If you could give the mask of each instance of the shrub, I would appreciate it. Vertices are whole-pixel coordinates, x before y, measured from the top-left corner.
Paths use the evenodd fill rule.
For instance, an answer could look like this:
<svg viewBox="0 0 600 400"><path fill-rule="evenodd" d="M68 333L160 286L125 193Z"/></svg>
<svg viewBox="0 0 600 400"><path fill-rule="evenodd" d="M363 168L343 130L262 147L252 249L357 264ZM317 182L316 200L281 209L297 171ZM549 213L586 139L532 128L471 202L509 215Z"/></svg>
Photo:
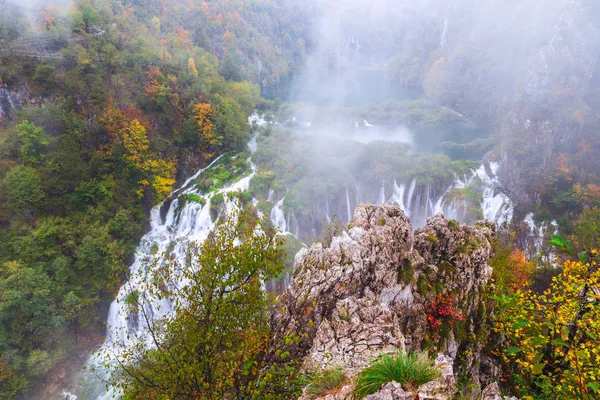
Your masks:
<svg viewBox="0 0 600 400"><path fill-rule="evenodd" d="M452 219L448 221L448 228L452 229L450 230L455 230L459 228L460 225L459 224L456 220Z"/></svg>
<svg viewBox="0 0 600 400"><path fill-rule="evenodd" d="M429 306L427 312L427 329L430 334L431 338L435 340L439 339L441 332L443 337L448 333L449 329L453 329L455 325L458 321L463 321L464 317L461 311L456 308L454 296L446 296L438 294ZM443 289L438 291L439 292L443 291Z"/></svg>
<svg viewBox="0 0 600 400"><path fill-rule="evenodd" d="M517 290L511 297L498 298L496 329L505 338L502 356L508 370L512 374L519 397L589 399L600 397L600 385L597 380L600 375L600 365L598 351L600 343L600 303L598 299L600 276L600 253L596 249L579 255L579 261L566 261L562 272L553 278L549 288L540 294L532 290Z"/></svg>
<svg viewBox="0 0 600 400"><path fill-rule="evenodd" d="M347 381L346 373L340 368L335 368L315 372L310 378L310 382L305 392L309 399L312 399L326 395L335 393L341 389Z"/></svg>
<svg viewBox="0 0 600 400"><path fill-rule="evenodd" d="M361 371L355 379L355 385L353 395L353 399L360 400L369 395L377 392L386 384L392 382L396 382L402 385L408 390L413 390L426 383L435 380L440 376L440 372L438 368L434 366L433 361L424 353L406 353L401 350L393 354L384 354L379 357L369 366Z"/></svg>

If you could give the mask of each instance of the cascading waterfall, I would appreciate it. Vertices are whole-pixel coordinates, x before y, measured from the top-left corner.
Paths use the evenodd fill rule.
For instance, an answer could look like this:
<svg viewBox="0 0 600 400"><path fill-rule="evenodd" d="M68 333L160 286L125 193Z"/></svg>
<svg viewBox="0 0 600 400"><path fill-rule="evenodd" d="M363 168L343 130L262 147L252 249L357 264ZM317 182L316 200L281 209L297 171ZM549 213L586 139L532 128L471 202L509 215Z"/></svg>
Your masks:
<svg viewBox="0 0 600 400"><path fill-rule="evenodd" d="M350 202L349 192L347 188L346 190L346 198L347 212L348 220L349 222L352 218L352 208Z"/></svg>
<svg viewBox="0 0 600 400"><path fill-rule="evenodd" d="M408 194L407 212L408 210L409 214L411 209L411 204L413 196L416 186L416 179L413 179L410 186ZM407 215L410 217L410 214Z"/></svg>
<svg viewBox="0 0 600 400"><path fill-rule="evenodd" d="M445 17L444 21L441 35L440 40L440 47L444 47L446 43L447 39L448 21L447 17L446 19Z"/></svg>
<svg viewBox="0 0 600 400"><path fill-rule="evenodd" d="M283 209L283 205L285 197L278 201L271 211L270 218L274 225L278 227L281 232L285 233L289 232L287 231L288 226Z"/></svg>
<svg viewBox="0 0 600 400"><path fill-rule="evenodd" d="M455 181L447 188L441 196L437 197L433 187L418 185L415 179L412 180L407 193L405 184L398 184L394 182L392 195L390 202L401 207L416 227L424 225L427 218L442 212L446 217L452 219L463 220L467 217L468 205L465 199L448 198L448 194L454 189L462 189L470 185L476 176L482 181L482 198L481 207L484 218L502 225L511 221L513 214L513 205L509 198L499 190L500 184L495 174L498 169L498 163L491 163L490 168L494 176L489 177L483 165L468 176L456 177Z"/></svg>
<svg viewBox="0 0 600 400"><path fill-rule="evenodd" d="M209 233L214 227L210 212L212 195L204 195L194 185L181 191L178 195L198 195L206 203L187 201L181 207L177 198L171 203L164 219L161 218L160 206L153 207L150 217L150 232L143 237L136 252L135 261L129 269L129 280L119 290L116 300L111 304L107 321L107 334L105 342L99 352L91 356L88 365L94 368L98 376L89 372L84 373L80 386L78 400L100 400L118 398L120 394L112 388L106 389L104 382L111 374L111 368L105 369L103 364L108 358L115 359L119 354L119 349L140 341L151 344L150 335L147 323L139 323L147 319L154 320L168 315L172 309L170 301L166 299L159 299L143 292L145 281L152 273L149 266L160 266L169 258L184 263L187 243L191 241L200 243L206 239ZM255 169L252 164L252 173L218 192L226 195L239 190L247 190ZM132 308L128 299L135 292L139 303L136 309ZM234 205L230 202L226 202L226 206L229 210ZM158 256L158 263L149 263Z"/></svg>
<svg viewBox="0 0 600 400"><path fill-rule="evenodd" d="M482 208L484 218L495 222L499 225L502 225L511 221L513 217L514 207L512 201L503 193L499 190L500 184L496 174L499 167L499 163L490 163L489 166L494 177L490 177L486 171L484 164L475 172L477 177L483 182L484 187Z"/></svg>
<svg viewBox="0 0 600 400"><path fill-rule="evenodd" d="M552 235L558 235L558 224L556 220L551 221L548 225L548 222L542 222L539 226L534 222L534 213L528 213L523 222L529 227L530 235L529 237L532 238L532 246L526 249L526 253L529 259L539 255L540 255L542 260L552 263L556 260L555 255L547 251L547 247L545 243L550 227L552 227Z"/></svg>

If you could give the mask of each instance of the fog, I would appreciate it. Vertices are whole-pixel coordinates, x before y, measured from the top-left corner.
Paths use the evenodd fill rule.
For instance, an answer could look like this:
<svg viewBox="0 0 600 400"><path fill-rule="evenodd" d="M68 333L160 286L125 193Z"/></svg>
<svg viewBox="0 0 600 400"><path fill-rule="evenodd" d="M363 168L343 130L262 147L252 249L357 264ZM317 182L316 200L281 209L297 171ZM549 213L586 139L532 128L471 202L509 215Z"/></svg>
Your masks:
<svg viewBox="0 0 600 400"><path fill-rule="evenodd" d="M484 96L487 109L476 111L488 117L496 112L495 100L513 95L524 75L532 50L548 42L555 32L561 9L573 2L565 0L492 0L488 1L456 0L447 2L430 0L415 1L411 0L353 0L349 1L318 1L319 16L313 31L313 47L307 60L304 73L295 80L290 99L302 101L315 101L323 105L336 106L360 103L362 97L373 101L373 88L382 93L380 100L410 96L406 93L408 88L422 89L427 95L446 105L458 107L467 113L471 104ZM381 81L384 77L388 85L397 85L394 91L386 90ZM457 104L457 96L463 97L463 104Z"/></svg>
<svg viewBox="0 0 600 400"><path fill-rule="evenodd" d="M598 2L583 0L457 0L447 1L425 0L376 0L316 1L318 12L313 21L312 40L303 70L294 77L288 100L295 105L288 110L285 119L295 118L305 151L318 154L323 143L313 138L327 136L333 141L329 146L344 148L334 143L346 140L364 143L383 141L409 144L416 153L446 153L455 159L494 160L501 161L500 173L505 191L522 201L524 171L536 170L539 174L550 165L554 152L564 150L566 140L576 143L575 132L586 136L584 124L574 129L572 115L575 110L594 110L598 105L596 70L600 53L598 30L600 12ZM310 159L313 169L321 171L330 167L341 154L332 150L329 160L326 155ZM343 198L345 188L330 186L326 191L333 197ZM523 165L527 153L538 154L535 165ZM322 198L314 198L313 204L326 203ZM382 175L372 174L369 179L381 179ZM357 163L362 155L353 152ZM314 139L313 149L307 146Z"/></svg>

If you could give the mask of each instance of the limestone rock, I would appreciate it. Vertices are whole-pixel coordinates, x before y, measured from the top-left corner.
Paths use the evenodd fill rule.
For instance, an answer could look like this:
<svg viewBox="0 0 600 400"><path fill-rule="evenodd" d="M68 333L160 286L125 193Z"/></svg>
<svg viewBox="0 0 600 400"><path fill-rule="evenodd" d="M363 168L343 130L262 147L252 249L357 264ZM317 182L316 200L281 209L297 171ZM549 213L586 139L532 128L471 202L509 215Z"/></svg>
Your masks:
<svg viewBox="0 0 600 400"><path fill-rule="evenodd" d="M401 385L395 382L391 382L383 386L380 391L374 394L365 397L364 400L414 400L415 396L413 393L407 392L402 389Z"/></svg>
<svg viewBox="0 0 600 400"><path fill-rule="evenodd" d="M419 398L423 400L427 399L444 400L448 400L453 399L454 395L456 392L456 380L454 376L453 365L453 359L443 355L444 354L439 354L434 364L441 370L441 375L439 379L420 386L418 390Z"/></svg>
<svg viewBox="0 0 600 400"><path fill-rule="evenodd" d="M328 247L318 244L300 252L295 259L295 272L289 287L280 297L272 313L274 340L280 350L289 352L292 357L303 360L305 371L342 367L351 379L379 354L398 350L419 351L425 337L437 336L439 332L428 332L428 315L439 296L450 299L461 314L460 330L453 323L451 331L434 343L440 353L436 361L442 370L442 378L418 388L418 396L422 399L451 399L456 391L456 377L459 372L468 374L477 387L482 381L482 347L477 337L482 337L487 316L483 295L492 271L487 263L492 254L490 242L495 232L494 223L478 223L474 228L446 220L441 214L428 219L426 226L413 232L410 222L401 209L390 205L359 205L351 222L352 229L333 239ZM370 399L413 399L417 394L406 393L396 384L389 384ZM329 400L342 400L351 390L325 396Z"/></svg>
<svg viewBox="0 0 600 400"><path fill-rule="evenodd" d="M480 398L480 400L518 400L514 397L505 397L501 396L500 390L498 385L497 382L494 382L490 384L484 389Z"/></svg>

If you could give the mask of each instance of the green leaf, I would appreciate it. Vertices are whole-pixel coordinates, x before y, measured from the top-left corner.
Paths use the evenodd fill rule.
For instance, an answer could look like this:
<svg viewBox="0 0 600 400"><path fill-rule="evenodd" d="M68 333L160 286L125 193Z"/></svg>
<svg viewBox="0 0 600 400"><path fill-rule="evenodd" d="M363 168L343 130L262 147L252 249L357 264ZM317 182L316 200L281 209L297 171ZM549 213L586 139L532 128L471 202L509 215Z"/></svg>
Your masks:
<svg viewBox="0 0 600 400"><path fill-rule="evenodd" d="M542 373L544 368L546 364L544 363L540 363L542 364L535 364L533 367L532 373L535 375L538 375Z"/></svg>
<svg viewBox="0 0 600 400"><path fill-rule="evenodd" d="M578 254L578 258L581 263L587 263L589 259L589 256L587 252L582 252Z"/></svg>
<svg viewBox="0 0 600 400"><path fill-rule="evenodd" d="M552 235L552 239L549 242L549 244L562 249L564 247L565 243L563 238L557 235Z"/></svg>
<svg viewBox="0 0 600 400"><path fill-rule="evenodd" d="M533 339L531 343L535 346L542 345L548 343L548 339L544 337L537 337Z"/></svg>
<svg viewBox="0 0 600 400"><path fill-rule="evenodd" d="M597 335L593 332L591 330L587 332L586 332L589 337L594 340L597 340Z"/></svg>
<svg viewBox="0 0 600 400"><path fill-rule="evenodd" d="M592 390L592 391L596 393L599 391L600 391L600 384L596 382L588 382L586 386Z"/></svg>
<svg viewBox="0 0 600 400"><path fill-rule="evenodd" d="M509 355L513 355L518 353L522 351L519 347L510 347L505 350L505 353Z"/></svg>
<svg viewBox="0 0 600 400"><path fill-rule="evenodd" d="M512 330L516 330L526 326L531 322L527 320L522 320L518 322L514 324L513 323Z"/></svg>
<svg viewBox="0 0 600 400"><path fill-rule="evenodd" d="M550 342L554 345L559 346L568 346L568 343L565 341L561 339L555 339Z"/></svg>
<svg viewBox="0 0 600 400"><path fill-rule="evenodd" d="M572 256L574 256L574 253L572 243L571 241L567 241L564 249L562 250L566 253Z"/></svg>

